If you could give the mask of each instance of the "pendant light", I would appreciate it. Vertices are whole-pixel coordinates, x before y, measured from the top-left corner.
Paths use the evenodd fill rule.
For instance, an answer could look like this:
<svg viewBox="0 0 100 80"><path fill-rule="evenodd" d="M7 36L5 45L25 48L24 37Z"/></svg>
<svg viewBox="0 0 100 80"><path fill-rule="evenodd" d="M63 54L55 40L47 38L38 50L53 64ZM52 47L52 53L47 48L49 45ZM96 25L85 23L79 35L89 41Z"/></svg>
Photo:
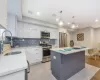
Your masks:
<svg viewBox="0 0 100 80"><path fill-rule="evenodd" d="M78 28L78 26L75 22L75 16L72 16L73 21L71 25L72 30L73 29Z"/></svg>

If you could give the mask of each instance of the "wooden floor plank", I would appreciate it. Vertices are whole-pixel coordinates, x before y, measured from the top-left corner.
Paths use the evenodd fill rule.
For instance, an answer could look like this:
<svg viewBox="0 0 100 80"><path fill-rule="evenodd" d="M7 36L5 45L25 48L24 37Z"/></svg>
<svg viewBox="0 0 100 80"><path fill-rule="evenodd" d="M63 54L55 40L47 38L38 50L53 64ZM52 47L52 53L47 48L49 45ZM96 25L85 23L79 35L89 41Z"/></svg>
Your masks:
<svg viewBox="0 0 100 80"><path fill-rule="evenodd" d="M98 57L96 61L93 57L86 56L85 59L86 63L96 67L100 68L100 58ZM92 77L93 78L89 80L100 80L100 70Z"/></svg>
<svg viewBox="0 0 100 80"><path fill-rule="evenodd" d="M100 80L100 69L92 78L91 80Z"/></svg>

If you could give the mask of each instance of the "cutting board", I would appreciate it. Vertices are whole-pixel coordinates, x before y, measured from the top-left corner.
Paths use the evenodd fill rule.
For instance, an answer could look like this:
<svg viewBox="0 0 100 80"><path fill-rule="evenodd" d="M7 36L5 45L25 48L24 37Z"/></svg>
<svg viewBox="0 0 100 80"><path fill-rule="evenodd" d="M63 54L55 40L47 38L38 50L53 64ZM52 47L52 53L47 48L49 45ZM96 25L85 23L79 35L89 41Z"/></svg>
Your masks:
<svg viewBox="0 0 100 80"><path fill-rule="evenodd" d="M4 44L3 47L3 55L5 55L11 51L11 45L9 44Z"/></svg>

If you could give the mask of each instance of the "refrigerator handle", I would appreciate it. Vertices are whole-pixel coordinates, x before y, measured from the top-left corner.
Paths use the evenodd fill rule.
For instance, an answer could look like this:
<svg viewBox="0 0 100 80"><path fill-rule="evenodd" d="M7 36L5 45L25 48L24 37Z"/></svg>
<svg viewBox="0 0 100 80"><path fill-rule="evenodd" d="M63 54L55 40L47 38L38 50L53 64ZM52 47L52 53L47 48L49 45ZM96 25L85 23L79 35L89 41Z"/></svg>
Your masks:
<svg viewBox="0 0 100 80"><path fill-rule="evenodd" d="M27 73L30 73L30 67L28 59L27 62L28 66Z"/></svg>

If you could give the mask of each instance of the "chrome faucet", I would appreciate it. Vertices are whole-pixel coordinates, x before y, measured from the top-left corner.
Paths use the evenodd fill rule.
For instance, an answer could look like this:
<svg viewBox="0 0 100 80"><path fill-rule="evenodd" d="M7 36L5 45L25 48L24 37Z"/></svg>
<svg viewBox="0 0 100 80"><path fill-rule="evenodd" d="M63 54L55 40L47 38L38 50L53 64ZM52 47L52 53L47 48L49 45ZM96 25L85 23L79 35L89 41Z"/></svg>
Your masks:
<svg viewBox="0 0 100 80"><path fill-rule="evenodd" d="M11 41L10 42L12 47L13 45L12 39L12 35L11 31L10 31L6 29L5 30L2 34L2 39L1 48L1 52L3 55L3 47L4 43L3 39L3 35L5 32L9 32L11 36Z"/></svg>

